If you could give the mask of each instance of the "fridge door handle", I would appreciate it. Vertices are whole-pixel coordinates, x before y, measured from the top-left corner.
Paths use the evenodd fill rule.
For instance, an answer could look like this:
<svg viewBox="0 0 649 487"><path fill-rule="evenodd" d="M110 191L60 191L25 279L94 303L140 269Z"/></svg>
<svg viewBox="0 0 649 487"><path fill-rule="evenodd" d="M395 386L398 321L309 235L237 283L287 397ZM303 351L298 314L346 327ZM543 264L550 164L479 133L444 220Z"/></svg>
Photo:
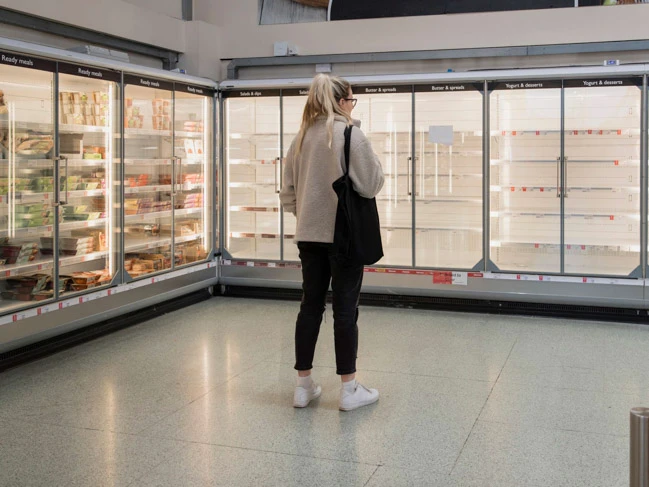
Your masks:
<svg viewBox="0 0 649 487"><path fill-rule="evenodd" d="M55 201L54 206L59 207L62 205L66 205L69 198L69 169L68 158L64 156L59 156L55 158L57 169L55 172L55 177L59 178L59 185L60 183L61 165L61 161L65 161L65 190L66 196L65 200L61 200L61 189L59 186L59 191L57 192Z"/></svg>
<svg viewBox="0 0 649 487"><path fill-rule="evenodd" d="M275 190L276 194L280 194L280 189L278 183L278 170L281 171L281 157L277 157L276 159L276 163L274 169L274 180Z"/></svg>
<svg viewBox="0 0 649 487"><path fill-rule="evenodd" d="M176 163L178 159L175 155L172 159L171 170L171 196L173 197L177 196L177 192L176 190L177 186L176 181Z"/></svg>
<svg viewBox="0 0 649 487"><path fill-rule="evenodd" d="M561 197L561 158L557 156L557 180L556 178L557 186L557 195L556 195L558 198Z"/></svg>
<svg viewBox="0 0 649 487"><path fill-rule="evenodd" d="M563 177L564 186L563 190L564 198L566 198L569 196L567 188L568 188L567 181L568 172L567 169L568 163L568 159L566 156L564 159L563 169L564 173L563 172L564 178Z"/></svg>
<svg viewBox="0 0 649 487"><path fill-rule="evenodd" d="M407 188L408 196L412 196L411 183L411 166L413 159L412 157L408 157L407 172Z"/></svg>
<svg viewBox="0 0 649 487"><path fill-rule="evenodd" d="M181 158L177 158L178 165L179 169L179 181L177 184L177 188L180 187L180 191L176 191L181 193L184 191L183 172L183 159Z"/></svg>

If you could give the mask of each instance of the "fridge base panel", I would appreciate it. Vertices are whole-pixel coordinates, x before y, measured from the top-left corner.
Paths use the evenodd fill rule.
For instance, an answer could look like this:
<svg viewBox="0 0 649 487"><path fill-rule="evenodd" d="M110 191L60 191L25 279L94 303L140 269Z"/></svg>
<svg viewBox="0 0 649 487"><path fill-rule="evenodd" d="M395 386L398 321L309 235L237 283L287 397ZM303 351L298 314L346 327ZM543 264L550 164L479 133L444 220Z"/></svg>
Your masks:
<svg viewBox="0 0 649 487"><path fill-rule="evenodd" d="M216 285L218 281L217 266L131 289L121 293L93 300L40 315L17 320L0 326L0 370L2 369L3 353L21 348L93 325L137 312L142 309L157 305Z"/></svg>
<svg viewBox="0 0 649 487"><path fill-rule="evenodd" d="M599 279L594 283L559 282L561 278L554 276L555 281L539 281L537 276L522 276L518 281L516 274L504 279L487 278L487 274L475 273L477 277L466 279L466 285L449 283L435 284L434 280L443 281L449 273L445 272L367 268L365 275L362 293L376 294L391 298L396 302L404 296L469 300L563 305L568 306L581 306L621 308L641 310L646 319L649 308L649 300L645 295L645 285L643 280L631 280ZM226 265L221 267L220 284L226 286L290 289L301 289L301 272L300 268L262 267L235 265ZM606 284L607 281L618 281L622 283ZM563 315L558 307L556 315ZM427 275L415 275L417 271Z"/></svg>

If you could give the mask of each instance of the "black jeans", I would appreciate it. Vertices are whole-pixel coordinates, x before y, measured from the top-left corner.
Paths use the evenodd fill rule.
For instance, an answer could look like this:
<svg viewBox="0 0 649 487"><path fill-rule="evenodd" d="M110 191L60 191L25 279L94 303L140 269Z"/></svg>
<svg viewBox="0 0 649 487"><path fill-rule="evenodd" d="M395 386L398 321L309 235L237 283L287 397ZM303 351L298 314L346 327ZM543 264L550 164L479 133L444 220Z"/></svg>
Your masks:
<svg viewBox="0 0 649 487"><path fill-rule="evenodd" d="M331 253L332 244L309 242L298 242L300 260L302 264L303 286L303 295L295 332L296 370L311 370L316 345L325 308L327 292L331 281L333 297L334 331L337 374L344 375L355 373L358 344L358 304L365 266L342 261Z"/></svg>

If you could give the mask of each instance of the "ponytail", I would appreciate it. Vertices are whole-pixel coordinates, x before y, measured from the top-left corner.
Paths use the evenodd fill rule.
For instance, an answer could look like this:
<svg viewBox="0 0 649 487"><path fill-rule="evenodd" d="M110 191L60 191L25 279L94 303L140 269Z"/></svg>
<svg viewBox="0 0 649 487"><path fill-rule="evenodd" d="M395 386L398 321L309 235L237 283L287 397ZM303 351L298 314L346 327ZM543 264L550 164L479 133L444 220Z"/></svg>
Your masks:
<svg viewBox="0 0 649 487"><path fill-rule="evenodd" d="M320 116L327 116L326 122L329 140L329 148L332 148L333 138L333 130L335 115L344 116L350 126L352 124L352 120L349 114L342 110L339 104L339 100L347 97L351 86L349 82L339 77L334 77L324 74L318 74L314 79L311 85L306 105L304 109L301 126L296 139L296 157L300 153L303 141L307 131L315 122L316 118Z"/></svg>

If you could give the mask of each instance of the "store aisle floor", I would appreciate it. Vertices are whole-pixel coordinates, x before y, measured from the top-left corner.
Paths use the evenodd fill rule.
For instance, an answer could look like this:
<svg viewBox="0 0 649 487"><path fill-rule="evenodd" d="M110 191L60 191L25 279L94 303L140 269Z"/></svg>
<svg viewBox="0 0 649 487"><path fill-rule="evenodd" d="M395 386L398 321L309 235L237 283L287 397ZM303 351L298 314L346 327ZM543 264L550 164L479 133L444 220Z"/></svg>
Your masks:
<svg viewBox="0 0 649 487"><path fill-rule="evenodd" d="M293 409L293 329L298 302L216 298L0 374L0 486L305 486L576 487L622 487L628 485L628 409L649 404L649 326L534 318L363 307L360 321L359 380L381 391L379 403L347 414L337 411L339 380L335 374L331 310L323 324L314 369L315 378L323 384L323 395L306 409Z"/></svg>

